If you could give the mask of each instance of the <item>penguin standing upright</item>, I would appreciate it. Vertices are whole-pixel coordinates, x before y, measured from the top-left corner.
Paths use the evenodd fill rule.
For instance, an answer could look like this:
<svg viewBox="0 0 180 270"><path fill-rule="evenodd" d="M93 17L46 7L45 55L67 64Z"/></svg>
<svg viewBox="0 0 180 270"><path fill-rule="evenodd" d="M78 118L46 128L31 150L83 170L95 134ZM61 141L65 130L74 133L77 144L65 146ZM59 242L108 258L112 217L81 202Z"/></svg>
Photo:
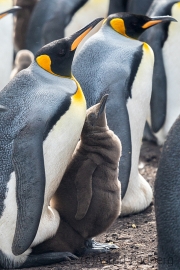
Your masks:
<svg viewBox="0 0 180 270"><path fill-rule="evenodd" d="M46 0L40 0L36 5L31 16L28 27L26 39L26 48L34 53L35 53L44 45L48 43L57 39L62 38L69 35L67 32L65 36L65 28L70 22L73 15L83 4L87 2L87 0L50 0L52 1ZM74 30L71 34L75 32Z"/></svg>
<svg viewBox="0 0 180 270"><path fill-rule="evenodd" d="M147 0L143 1L135 0L128 0L127 7L127 12L134 13L134 14L138 14L145 15L153 1L154 0Z"/></svg>
<svg viewBox="0 0 180 270"><path fill-rule="evenodd" d="M115 248L115 245L103 244L98 244L88 238L94 237L104 232L115 220L119 216L121 207L120 184L118 177L118 169L121 150L121 144L118 137L108 128L105 111L105 105L107 98L106 94L100 102L87 110L86 114L86 118L81 135L81 139L78 143L72 157L71 161L68 166L60 184L51 201L51 205L59 212L61 219L60 225L55 236L35 248L33 252L39 253L46 252L51 250L56 251L68 251L78 255L84 253L91 253L107 251L108 248Z"/></svg>
<svg viewBox="0 0 180 270"><path fill-rule="evenodd" d="M84 123L86 112L86 102L80 86L71 73L71 66L75 50L82 39L101 19L97 19L68 38L58 40L47 45L38 51L33 62L30 67L18 73L0 93L1 105L7 107L7 111L2 113L0 119L0 232L0 268L6 268L29 267L58 262L67 257L68 253L61 254L57 253L42 254L37 256L30 255L32 247L40 243L53 236L58 228L60 220L59 216L56 210L49 206L50 200L57 188L59 184L80 136L81 131Z"/></svg>
<svg viewBox="0 0 180 270"><path fill-rule="evenodd" d="M15 12L19 8L17 7L13 8L13 5L12 0L1 0L0 3L0 31L1 42L0 49L0 60L1 58L0 65L0 91L9 81L13 63L13 17L11 13ZM4 18L5 15L9 15L5 17Z"/></svg>
<svg viewBox="0 0 180 270"><path fill-rule="evenodd" d="M179 198L180 190L180 142L179 138L180 130L180 115L173 125L168 134L167 139L164 144L162 152L160 159L155 182L155 210L157 227L158 247L158 258L161 258L161 263L157 266L159 266L158 270L180 270L180 233L179 235L180 227L180 196Z"/></svg>
<svg viewBox="0 0 180 270"><path fill-rule="evenodd" d="M18 51L26 48L25 39L26 41L26 35L27 29L32 12L34 8L38 1L39 0L15 0L15 5L21 6L22 8L22 10L20 10L16 13L14 27L14 40L15 50Z"/></svg>
<svg viewBox="0 0 180 270"><path fill-rule="evenodd" d="M29 66L32 62L34 60L34 56L32 52L28 50L20 50L16 55L15 61L14 66L15 64L14 68L11 73L10 78L11 79L19 72L24 69L28 67L29 67Z"/></svg>
<svg viewBox="0 0 180 270"><path fill-rule="evenodd" d="M145 16L126 13L118 13L111 15L105 20L101 29L92 37L88 39L79 53L76 57L73 63L73 73L81 84L89 107L96 103L99 98L106 93L109 93L109 98L107 102L107 120L109 126L120 139L122 146L122 155L119 167L119 180L121 181L122 197L122 215L138 212L146 208L150 203L152 199L152 191L149 185L145 180L138 172L138 165L142 136L146 118L148 113L151 94L154 57L152 50L148 45L135 39L146 29L154 25L164 21L170 21L175 19L168 16L163 16L152 18Z"/></svg>
<svg viewBox="0 0 180 270"><path fill-rule="evenodd" d="M173 0L165 0L161 1L157 0L154 0L147 14L148 16L167 15L171 15L178 21L175 23L167 23L163 25L159 25L149 30L141 36L141 40L147 42L152 48L154 52L155 57L155 61L153 77L153 83L151 103L151 107L149 123L157 139L159 144L163 144L170 128L180 113L180 95L179 91L180 79L179 73L180 69L180 56L177 52L177 47L180 42L180 2Z"/></svg>

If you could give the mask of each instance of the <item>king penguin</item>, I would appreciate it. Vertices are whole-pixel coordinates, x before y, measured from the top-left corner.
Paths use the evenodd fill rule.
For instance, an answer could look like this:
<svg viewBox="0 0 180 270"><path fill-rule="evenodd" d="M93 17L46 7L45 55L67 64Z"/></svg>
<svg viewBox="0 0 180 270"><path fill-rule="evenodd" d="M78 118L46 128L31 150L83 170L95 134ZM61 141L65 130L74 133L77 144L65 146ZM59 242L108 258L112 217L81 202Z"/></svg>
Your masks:
<svg viewBox="0 0 180 270"><path fill-rule="evenodd" d="M15 51L18 52L18 51L26 48L25 42L26 38L27 29L32 12L34 8L38 1L39 0L16 0L15 3L15 5L22 7L22 10L20 10L16 13L14 25L14 39Z"/></svg>
<svg viewBox="0 0 180 270"><path fill-rule="evenodd" d="M11 73L10 78L11 79L19 72L24 69L30 66L30 65L33 61L34 60L34 56L32 52L28 50L20 50L16 55L16 57L14 63L14 68Z"/></svg>
<svg viewBox="0 0 180 270"><path fill-rule="evenodd" d="M108 95L104 95L99 103L89 108L86 113L86 118L81 135L81 139L78 143L73 154L70 162L63 177L60 185L52 198L51 203L52 207L58 211L61 218L60 225L55 236L43 243L33 249L33 252L39 253L46 252L51 250L56 251L68 251L78 255L103 252L107 252L107 249L116 248L117 246L109 244L101 244L89 239L106 231L109 226L114 222L119 215L121 206L120 187L120 183L118 179L118 169L121 152L121 144L119 138L108 128L105 110L105 106Z"/></svg>
<svg viewBox="0 0 180 270"><path fill-rule="evenodd" d="M110 94L107 103L107 119L109 127L119 138L122 144L122 155L119 167L119 179L121 182L123 200L121 213L122 215L139 212L147 207L150 203L152 199L152 191L149 185L146 181L138 172L138 165L142 136L146 118L149 111L149 107L152 85L152 76L154 60L153 51L148 45L137 40L136 39L144 30L154 25L164 21L170 21L175 20L168 16L163 16L152 18L145 16L126 13L119 13L111 15L105 20L100 30L94 35L88 39L75 59L72 66L73 72L83 88L88 107L94 105L100 97L106 93Z"/></svg>
<svg viewBox="0 0 180 270"><path fill-rule="evenodd" d="M172 0L164 0L162 1L154 0L147 14L148 16L167 15L167 14L172 16L178 21L175 23L170 22L163 25L159 25L149 30L141 36L141 40L147 42L152 48L154 52L155 57L155 61L153 77L153 83L151 103L151 108L149 117L148 121L155 136L156 136L158 144L163 144L170 129L176 119L180 113L180 96L179 89L180 79L179 75L180 69L180 57L178 52L177 54L177 46L180 42L180 2Z"/></svg>
<svg viewBox="0 0 180 270"><path fill-rule="evenodd" d="M18 73L0 93L1 105L7 107L7 111L2 113L0 119L0 232L0 267L7 268L29 267L58 262L69 257L69 253L52 253L35 256L31 254L31 248L51 237L55 234L59 226L60 218L56 210L49 206L50 200L59 185L62 177L77 143L83 126L86 114L86 102L83 93L79 84L71 72L71 65L75 51L79 43L82 39L101 19L97 19L68 38L57 40L45 46L36 53L35 58L30 67Z"/></svg>
<svg viewBox="0 0 180 270"><path fill-rule="evenodd" d="M10 78L10 76L13 64L13 15L11 14L19 9L19 7L13 7L13 5L12 0L1 0L0 3L0 31L1 42L0 49L0 60L1 58L0 65L0 90L9 82Z"/></svg>
<svg viewBox="0 0 180 270"><path fill-rule="evenodd" d="M153 1L154 0L147 0L143 1L135 0L128 0L127 7L127 12L134 13L134 14L138 14L145 15Z"/></svg>
<svg viewBox="0 0 180 270"><path fill-rule="evenodd" d="M48 43L57 39L62 38L69 35L68 33L65 33L65 28L69 23L74 13L83 5L88 1L86 0L73 0L75 1L67 0L40 0L36 5L32 13L29 23L27 31L26 40L26 48L34 53L35 53L44 45ZM75 32L74 30L71 34Z"/></svg>
<svg viewBox="0 0 180 270"><path fill-rule="evenodd" d="M180 115L171 128L168 134L167 139L164 144L161 155L157 172L155 183L155 211L157 227L158 249L158 258L162 258L158 270L180 270L180 233L179 235L180 227L180 196L179 198L180 190L180 142L179 138L180 130Z"/></svg>

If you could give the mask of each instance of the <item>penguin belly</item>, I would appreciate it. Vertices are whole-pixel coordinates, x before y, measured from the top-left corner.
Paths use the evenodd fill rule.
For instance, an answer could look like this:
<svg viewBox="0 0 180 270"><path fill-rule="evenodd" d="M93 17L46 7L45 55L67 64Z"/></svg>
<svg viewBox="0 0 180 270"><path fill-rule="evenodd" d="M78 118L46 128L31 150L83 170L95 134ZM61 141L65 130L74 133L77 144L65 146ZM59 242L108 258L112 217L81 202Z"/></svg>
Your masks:
<svg viewBox="0 0 180 270"><path fill-rule="evenodd" d="M163 46L162 51L165 70L166 74L167 84L167 98L166 117L165 122L162 128L156 135L158 139L159 144L163 144L170 129L173 124L180 113L180 93L179 89L180 83L180 78L179 74L180 70L180 56L178 52L178 44L180 44L180 7L180 3L176 3L172 8L172 15L178 22L174 23L170 23L168 30L168 37ZM175 5L178 5L178 8L175 8Z"/></svg>
<svg viewBox="0 0 180 270"><path fill-rule="evenodd" d="M150 102L152 87L152 74L153 70L154 56L151 48L144 42L143 49L143 56L140 64L134 81L132 87L132 99L128 98L127 106L129 117L131 131L132 149L132 164L129 183L128 188L122 202L121 215L126 215L132 213L138 212L143 210L151 203L152 199L152 189L144 178L139 174L138 169L138 164L140 151L142 140L142 136L145 123L149 110L150 106Z"/></svg>
<svg viewBox="0 0 180 270"><path fill-rule="evenodd" d="M0 20L0 35L1 39L0 54L0 60L1 58L0 65L0 91L9 81L12 68L13 60L13 15L9 14L8 15ZM8 9L12 8L13 4L12 0L1 0L0 3L0 12L2 12Z"/></svg>

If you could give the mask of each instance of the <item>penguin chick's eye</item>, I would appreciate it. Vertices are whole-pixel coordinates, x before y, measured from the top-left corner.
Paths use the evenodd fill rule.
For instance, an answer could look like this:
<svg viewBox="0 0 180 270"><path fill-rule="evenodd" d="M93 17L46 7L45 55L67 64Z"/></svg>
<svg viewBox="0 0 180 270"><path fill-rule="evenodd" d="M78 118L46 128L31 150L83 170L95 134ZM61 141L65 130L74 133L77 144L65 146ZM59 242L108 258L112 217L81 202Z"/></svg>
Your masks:
<svg viewBox="0 0 180 270"><path fill-rule="evenodd" d="M58 52L58 56L62 57L63 56L66 54L66 50L64 49L60 49Z"/></svg>

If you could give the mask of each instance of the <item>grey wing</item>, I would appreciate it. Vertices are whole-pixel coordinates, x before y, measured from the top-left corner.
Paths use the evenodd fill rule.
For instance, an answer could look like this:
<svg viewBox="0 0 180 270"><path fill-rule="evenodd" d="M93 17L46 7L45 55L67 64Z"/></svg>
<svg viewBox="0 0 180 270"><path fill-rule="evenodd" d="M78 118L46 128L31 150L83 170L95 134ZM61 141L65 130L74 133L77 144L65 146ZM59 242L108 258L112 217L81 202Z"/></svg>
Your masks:
<svg viewBox="0 0 180 270"><path fill-rule="evenodd" d="M97 166L92 160L88 159L89 160L84 161L82 165L79 169L76 176L75 181L75 183L77 191L77 200L78 204L77 207L77 211L75 217L77 220L81 220L86 214L89 208L90 202L91 204L92 194L92 177L95 170Z"/></svg>
<svg viewBox="0 0 180 270"><path fill-rule="evenodd" d="M31 125L29 125L22 129L14 140L13 147L13 163L15 171L16 179L16 185L17 213L17 217L16 228L12 246L12 251L15 255L19 255L26 251L30 246L34 239L38 228L41 216L44 201L45 179L45 175L43 153L43 137L41 132L36 132L39 128L40 124L38 121L34 121Z"/></svg>

